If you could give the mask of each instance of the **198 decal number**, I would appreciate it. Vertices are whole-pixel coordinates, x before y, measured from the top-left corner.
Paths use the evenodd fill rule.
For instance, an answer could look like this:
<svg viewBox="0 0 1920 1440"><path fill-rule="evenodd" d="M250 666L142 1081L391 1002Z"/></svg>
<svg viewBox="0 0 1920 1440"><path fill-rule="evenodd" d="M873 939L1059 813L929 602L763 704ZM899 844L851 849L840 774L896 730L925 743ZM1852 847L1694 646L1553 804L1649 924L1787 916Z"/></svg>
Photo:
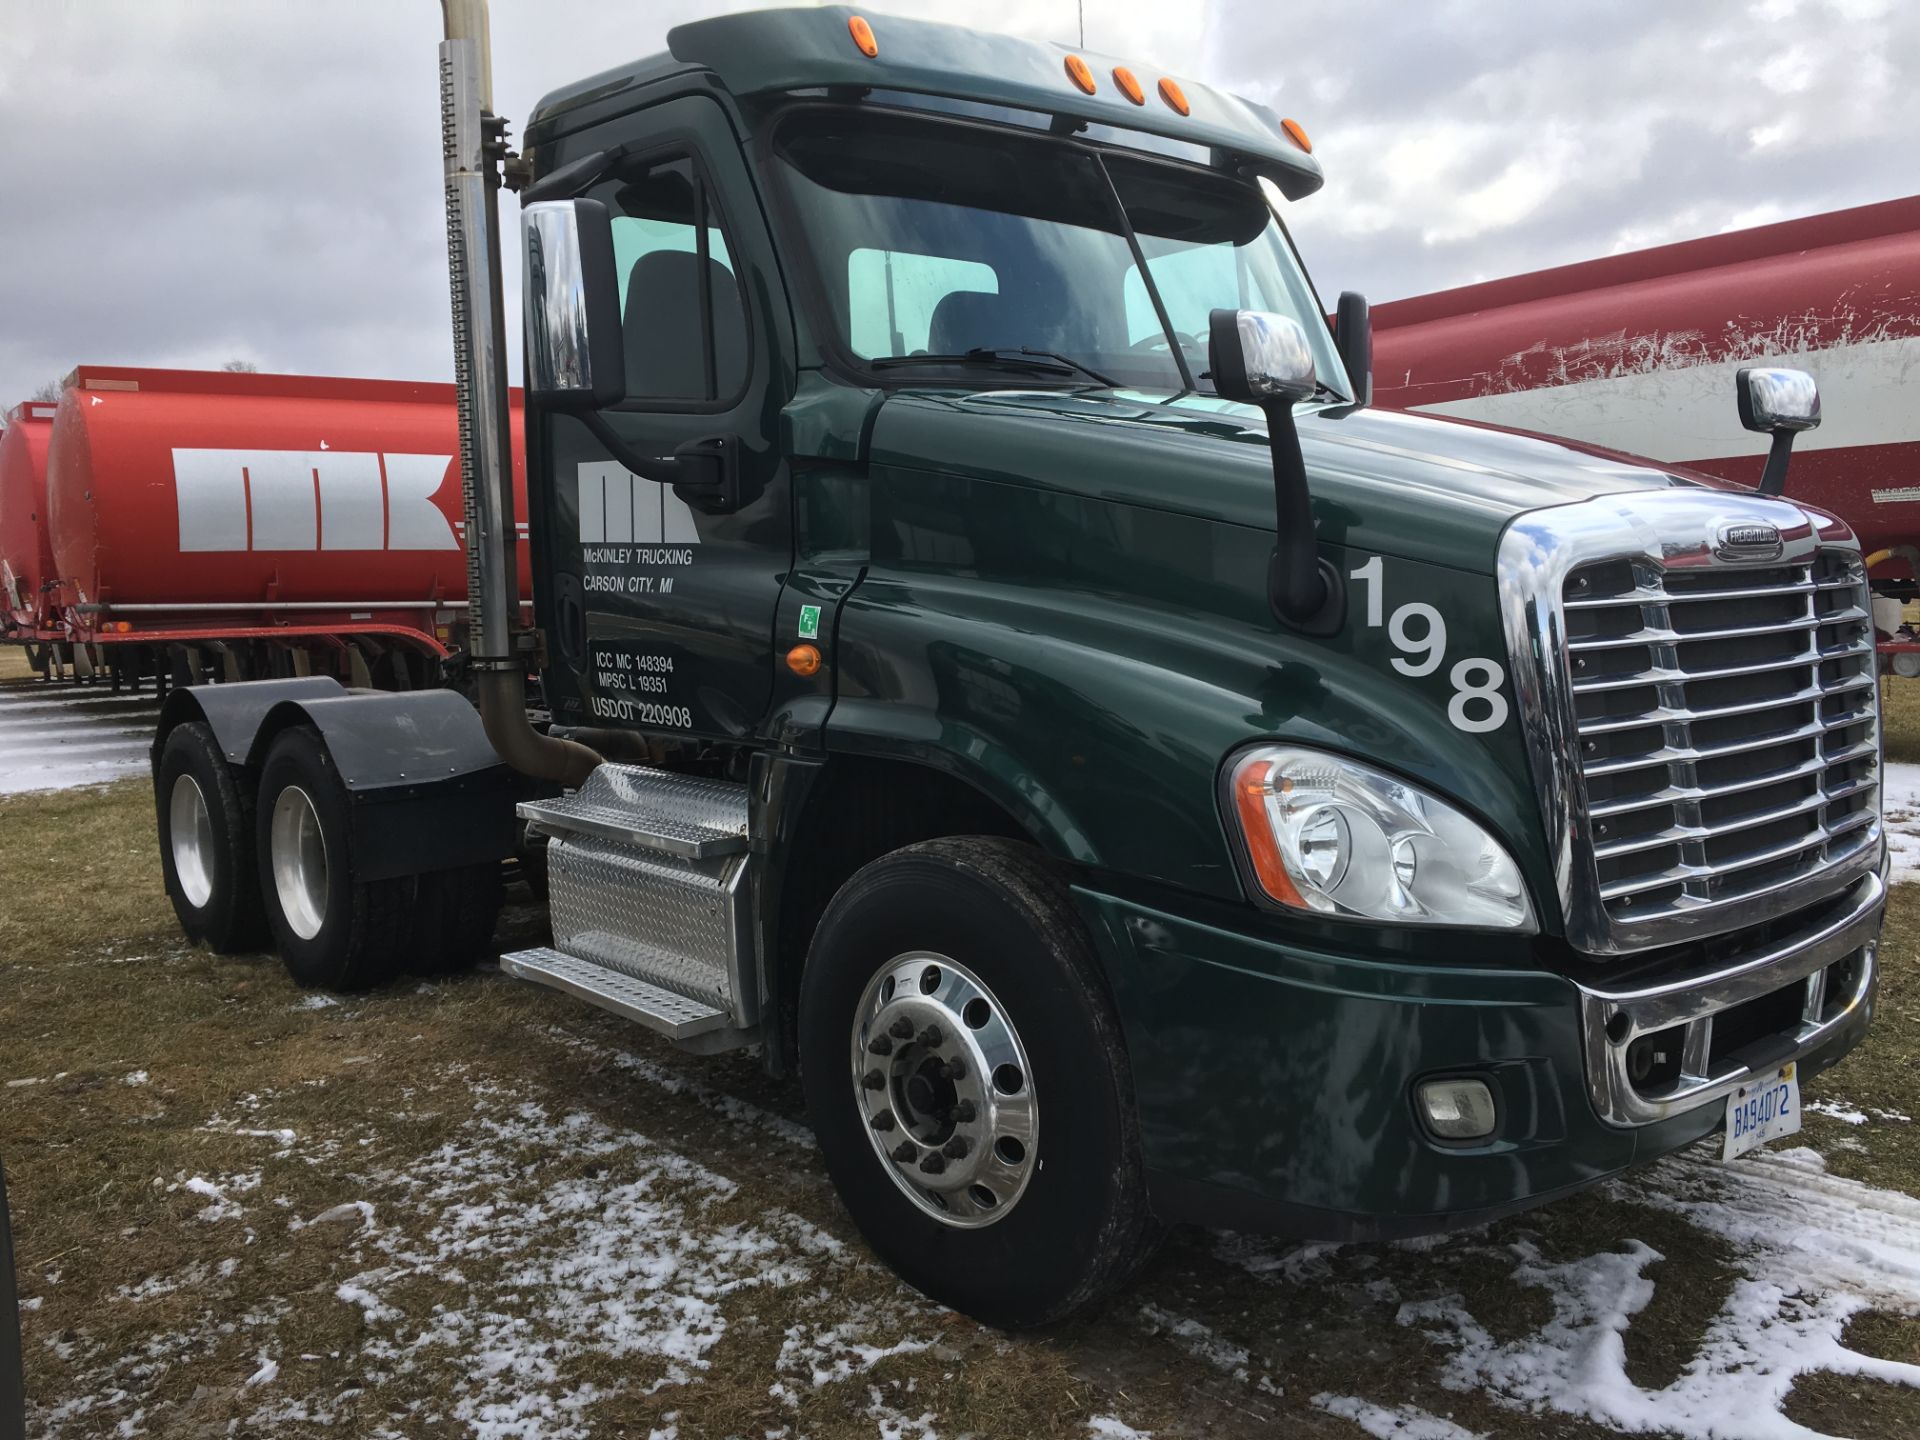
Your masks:
<svg viewBox="0 0 1920 1440"><path fill-rule="evenodd" d="M1365 589L1364 622L1369 628L1384 628L1398 654L1389 661L1397 672L1416 679L1435 673L1446 661L1447 625L1438 608L1423 601L1406 602L1387 614L1384 596L1384 558L1378 555L1349 573L1349 579ZM1453 727L1471 734L1498 730L1509 717L1509 704L1502 691L1507 676L1503 666L1490 658L1471 656L1456 661L1447 673L1454 692L1446 710Z"/></svg>

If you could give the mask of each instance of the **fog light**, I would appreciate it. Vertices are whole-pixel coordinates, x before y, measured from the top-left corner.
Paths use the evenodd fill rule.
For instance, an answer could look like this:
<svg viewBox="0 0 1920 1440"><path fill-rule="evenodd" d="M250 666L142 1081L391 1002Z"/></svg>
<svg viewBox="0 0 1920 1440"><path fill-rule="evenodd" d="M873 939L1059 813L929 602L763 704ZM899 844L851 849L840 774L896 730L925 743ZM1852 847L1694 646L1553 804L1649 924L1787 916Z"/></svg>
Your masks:
<svg viewBox="0 0 1920 1440"><path fill-rule="evenodd" d="M1416 1092L1419 1108L1429 1128L1437 1137L1452 1140L1478 1139L1490 1135L1495 1127L1495 1105L1489 1088L1483 1081L1475 1079L1445 1079L1422 1082Z"/></svg>

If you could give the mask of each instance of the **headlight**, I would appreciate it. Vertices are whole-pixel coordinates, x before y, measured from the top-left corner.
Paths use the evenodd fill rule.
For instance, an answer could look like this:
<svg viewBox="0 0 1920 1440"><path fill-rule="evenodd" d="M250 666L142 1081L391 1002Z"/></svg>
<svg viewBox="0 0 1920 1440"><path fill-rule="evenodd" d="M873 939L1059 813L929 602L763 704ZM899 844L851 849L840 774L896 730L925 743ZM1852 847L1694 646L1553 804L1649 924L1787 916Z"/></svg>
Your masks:
<svg viewBox="0 0 1920 1440"><path fill-rule="evenodd" d="M1256 879L1268 897L1287 906L1332 915L1389 922L1533 931L1536 924L1517 864L1482 827L1450 805L1401 779L1336 754L1277 744L1255 748L1235 760L1230 777L1231 805Z"/></svg>

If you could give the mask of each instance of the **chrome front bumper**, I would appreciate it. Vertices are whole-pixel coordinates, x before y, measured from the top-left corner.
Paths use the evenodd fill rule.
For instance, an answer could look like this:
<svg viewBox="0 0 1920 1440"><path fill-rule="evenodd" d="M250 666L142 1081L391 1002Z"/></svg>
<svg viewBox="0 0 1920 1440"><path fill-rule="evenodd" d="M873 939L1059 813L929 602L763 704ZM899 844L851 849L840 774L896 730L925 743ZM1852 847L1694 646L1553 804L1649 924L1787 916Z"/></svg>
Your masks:
<svg viewBox="0 0 1920 1440"><path fill-rule="evenodd" d="M1877 946L1887 889L1883 874L1869 874L1846 892L1845 908L1739 962L1645 988L1612 990L1579 986L1589 1091L1598 1115L1609 1124L1631 1127L1649 1124L1720 1100L1758 1072L1801 1059L1860 1021L1874 991ZM1752 1035L1754 1011L1741 1012L1738 1044L1715 1043L1716 1019L1723 1021L1723 1043L1735 1029L1729 1012L1764 1004L1772 1017L1797 1004L1786 1022ZM1647 1064L1650 1055L1668 1056L1662 1064ZM1669 1054L1678 1047L1677 1074ZM1795 986L1798 997L1781 996Z"/></svg>

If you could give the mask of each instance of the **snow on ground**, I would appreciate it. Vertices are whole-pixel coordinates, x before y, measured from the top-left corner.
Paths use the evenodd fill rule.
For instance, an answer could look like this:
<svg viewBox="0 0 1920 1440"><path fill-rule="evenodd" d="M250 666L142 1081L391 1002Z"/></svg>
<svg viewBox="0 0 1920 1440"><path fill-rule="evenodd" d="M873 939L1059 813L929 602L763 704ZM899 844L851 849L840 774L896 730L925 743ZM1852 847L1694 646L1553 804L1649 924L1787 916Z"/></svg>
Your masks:
<svg viewBox="0 0 1920 1440"><path fill-rule="evenodd" d="M1545 1292L1554 1317L1538 1333L1515 1340L1498 1340L1458 1295L1403 1305L1397 1318L1450 1350L1439 1379L1449 1389L1480 1392L1513 1409L1562 1412L1630 1432L1659 1432L1703 1440L1811 1440L1816 1434L1780 1412L1796 1377L1821 1370L1920 1387L1920 1366L1882 1360L1847 1349L1840 1340L1848 1318L1871 1307L1920 1313L1920 1200L1827 1175L1813 1151L1790 1149L1727 1164L1685 1156L1666 1160L1614 1187L1620 1198L1674 1211L1728 1243L1741 1275L1679 1379L1657 1391L1639 1387L1627 1376L1623 1336L1654 1296L1655 1280L1647 1272L1662 1255L1636 1239L1570 1262L1550 1263L1525 1239L1487 1250L1488 1263L1507 1263L1515 1285Z"/></svg>
<svg viewBox="0 0 1920 1440"><path fill-rule="evenodd" d="M1411 1404L1404 1404L1389 1408L1356 1398L1322 1393L1311 1397L1314 1408L1349 1420L1377 1440L1485 1440L1482 1436Z"/></svg>
<svg viewBox="0 0 1920 1440"><path fill-rule="evenodd" d="M1884 767L1882 798L1887 840L1892 864L1891 883L1920 881L1920 764L1888 762Z"/></svg>
<svg viewBox="0 0 1920 1440"><path fill-rule="evenodd" d="M194 1222L232 1225L242 1254L268 1216L294 1234L326 1225L349 1266L342 1281L300 1303L351 1306L361 1314L358 1370L451 1398L432 1423L479 1440L566 1440L591 1434L593 1407L611 1393L605 1383L568 1377L596 1360L617 1362L625 1385L642 1394L687 1385L709 1368L709 1353L728 1330L731 1297L778 1293L806 1318L784 1334L770 1392L791 1408L804 1390L863 1377L886 1357L927 1350L943 1312L900 1286L852 1314L836 1297L835 1276L873 1264L809 1221L783 1209L729 1210L739 1185L677 1150L588 1114L552 1109L524 1087L456 1074L451 1082L472 1111L432 1152L396 1154L386 1165L354 1164L355 1183L381 1200L351 1199L308 1217L288 1214L272 1174L158 1177L154 1185L207 1200ZM278 1343L278 1313L209 1315L199 1328L155 1338L150 1354L89 1356L84 1332L70 1342L91 1361L88 1388L36 1417L48 1437L97 1432L103 1424L145 1434L128 1384L167 1366L195 1366L237 1325L259 1339L237 1384L260 1395L254 1426L335 1425L373 1438L416 1433L414 1417L391 1417L391 1428L357 1409L360 1386L319 1394L299 1389L304 1360ZM366 1151L371 1128L310 1142L287 1128L240 1129L229 1115L214 1115L207 1129L287 1141L286 1164L331 1167ZM211 1266L197 1260L180 1273L152 1276L115 1294L115 1304L136 1304L212 1284ZM880 1435L931 1436L934 1416L894 1408L876 1387L868 1411ZM243 1096L236 1109L271 1122L274 1095Z"/></svg>
<svg viewBox="0 0 1920 1440"><path fill-rule="evenodd" d="M11 685L0 687L0 795L67 788L119 779L145 770L158 707L152 693L114 695L103 687Z"/></svg>

